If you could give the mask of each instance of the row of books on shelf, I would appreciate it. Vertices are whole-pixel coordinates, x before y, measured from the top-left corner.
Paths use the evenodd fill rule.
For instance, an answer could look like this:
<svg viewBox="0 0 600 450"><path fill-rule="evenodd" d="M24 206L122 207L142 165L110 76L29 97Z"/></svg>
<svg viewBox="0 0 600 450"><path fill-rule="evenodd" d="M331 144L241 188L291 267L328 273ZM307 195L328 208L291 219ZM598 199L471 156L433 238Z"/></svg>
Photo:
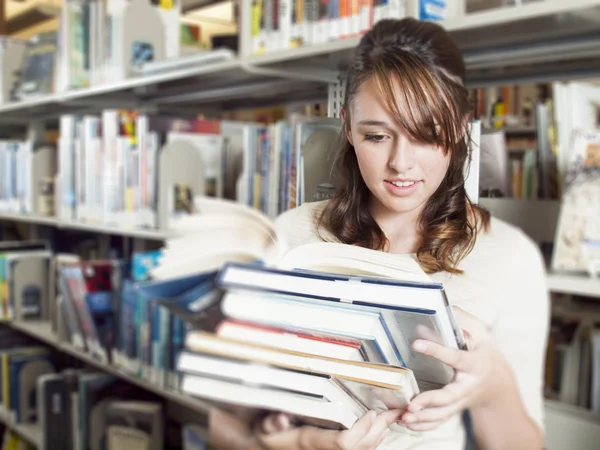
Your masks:
<svg viewBox="0 0 600 450"><path fill-rule="evenodd" d="M535 151L526 151L521 158L512 158L510 161L511 187L511 197L515 199L526 199L530 200L539 198L539 164L537 160Z"/></svg>
<svg viewBox="0 0 600 450"><path fill-rule="evenodd" d="M250 205L273 217L306 201L329 197L333 191L330 181L331 154L341 126L340 120L294 114L272 125L245 122L189 119L146 115L134 111L106 110L99 116L83 116L65 115L60 118L60 137L57 145L14 141L0 142L0 173L4 174L0 187L0 212L57 216L61 220L118 226L169 229L180 216L191 212L192 198L200 195L231 199Z"/></svg>
<svg viewBox="0 0 600 450"><path fill-rule="evenodd" d="M41 96L122 81L127 78L159 70L165 62L189 59L191 50L200 57L207 52L202 52L197 26L181 22L181 2L158 3L147 0L128 1L124 0L69 0L62 3L57 29L35 35L28 41L16 39L5 39L2 43L2 76L6 77L0 97L0 103L37 98ZM221 57L234 55L220 52Z"/></svg>
<svg viewBox="0 0 600 450"><path fill-rule="evenodd" d="M524 84L516 85L496 86L481 88L474 88L469 90L469 97L472 104L474 117L482 120L484 127L497 129L502 128L508 130L534 128L536 124L535 119L535 106L537 102L544 100L544 94L548 89L548 84Z"/></svg>
<svg viewBox="0 0 600 450"><path fill-rule="evenodd" d="M132 261L118 260L84 260L73 254L52 254L48 249L36 250L31 247L44 247L45 243L29 241L15 244L12 249L9 242L2 242L0 285L2 289L2 319L12 321L50 321L52 330L60 340L68 342L76 349L87 352L101 363L112 364L132 375L160 385L174 388L178 385L173 380L176 353L182 348L186 330L182 321L158 308L155 302L141 296L132 283L143 280L158 255L152 252L133 255Z"/></svg>
<svg viewBox="0 0 600 450"><path fill-rule="evenodd" d="M441 20L453 17L460 12L454 1L438 0L301 0L290 1L262 0L253 2L252 13L252 50L254 54L259 54L310 45L314 45L359 35L369 30L373 24L384 18L403 18L409 14L422 20Z"/></svg>
<svg viewBox="0 0 600 450"><path fill-rule="evenodd" d="M572 311L574 307L558 310L552 320L549 336L547 352L545 378L546 396L568 404L591 410L600 415L600 311L596 305L589 305L589 301L578 307L586 312L584 317L580 314L571 315L566 311Z"/></svg>
<svg viewBox="0 0 600 450"><path fill-rule="evenodd" d="M265 215L239 203L197 197L195 204L204 214L186 216L178 232L158 253L132 255L130 276L125 268L130 262L81 261L62 255L53 256L58 288L50 297L50 318L59 336L101 361L161 386L180 389L185 393L226 407L235 405L264 410L285 410L313 424L331 428L348 428L369 409L403 408L420 391L442 386L453 379L453 369L410 348L415 339L428 338L456 348L464 348L464 339L454 320L441 285L432 282L412 258L334 243L314 243L287 252L283 239ZM96 307L104 296L113 300L112 312ZM10 301L21 301L9 288Z"/></svg>
<svg viewBox="0 0 600 450"><path fill-rule="evenodd" d="M40 345L27 336L4 325L0 330L0 356L2 363L2 370L0 374L2 408L12 424L35 425L40 440L37 447L42 450L102 449L117 450L132 447L148 450L160 450L168 448L181 448L198 450L206 448L206 435L200 427L194 424L176 424L168 418L164 400L115 376L85 368L75 360L65 360L52 349ZM11 448L24 448L21 440L9 436Z"/></svg>

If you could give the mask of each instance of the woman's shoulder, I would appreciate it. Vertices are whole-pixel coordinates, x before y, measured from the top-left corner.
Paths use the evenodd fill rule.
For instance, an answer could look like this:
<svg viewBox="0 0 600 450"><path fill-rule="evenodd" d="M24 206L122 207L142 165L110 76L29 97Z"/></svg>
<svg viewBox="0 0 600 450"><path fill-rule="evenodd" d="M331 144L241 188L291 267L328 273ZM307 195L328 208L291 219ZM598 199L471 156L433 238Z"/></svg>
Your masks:
<svg viewBox="0 0 600 450"><path fill-rule="evenodd" d="M534 309L544 310L547 292L545 263L538 245L520 229L500 219L492 217L488 229L479 231L474 245L471 251L460 263L458 268L463 271L462 275L452 275L445 272L433 274L432 278L436 281L443 283L450 301L475 315L490 326L496 321L501 311L508 311L520 306L519 302L526 302Z"/></svg>
<svg viewBox="0 0 600 450"><path fill-rule="evenodd" d="M494 278L510 277L514 282L516 278L537 277L545 277L545 265L539 245L519 228L501 219L492 216L486 230L479 230L475 243L471 252L464 260L464 272L474 271L483 276Z"/></svg>
<svg viewBox="0 0 600 450"><path fill-rule="evenodd" d="M328 201L328 200L304 203L302 205L284 212L278 216L275 222L276 231L281 238L285 240L290 249L306 243L321 241L326 233L318 228L318 221Z"/></svg>
<svg viewBox="0 0 600 450"><path fill-rule="evenodd" d="M479 231L473 251L475 255L482 253L486 256L494 256L512 261L514 257L540 258L541 252L537 243L532 239L521 229L499 218L491 216L488 229Z"/></svg>

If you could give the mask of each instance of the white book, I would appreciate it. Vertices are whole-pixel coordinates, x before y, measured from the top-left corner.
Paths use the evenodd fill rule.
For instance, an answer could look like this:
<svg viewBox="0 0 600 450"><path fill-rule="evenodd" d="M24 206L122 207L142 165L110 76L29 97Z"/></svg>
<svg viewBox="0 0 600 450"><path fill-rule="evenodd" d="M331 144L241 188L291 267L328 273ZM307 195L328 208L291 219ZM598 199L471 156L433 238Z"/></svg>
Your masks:
<svg viewBox="0 0 600 450"><path fill-rule="evenodd" d="M294 4L294 0L279 0L278 4L279 8L279 34L278 38L280 43L280 50L285 50L291 47L292 28L292 7Z"/></svg>
<svg viewBox="0 0 600 450"><path fill-rule="evenodd" d="M259 364L207 355L184 352L178 359L178 369L182 372L205 377L216 378L226 381L247 385L261 386L267 388L279 389L313 395L317 395L348 410L356 417L360 417L368 411L368 407L358 400L337 381L331 376L281 368L273 366Z"/></svg>
<svg viewBox="0 0 600 450"><path fill-rule="evenodd" d="M236 404L255 408L284 411L320 426L332 428L349 428L356 422L357 418L354 414L336 403L326 401L309 395L305 395L273 389L257 389L252 387L221 380L199 377L191 375L183 375L181 389L186 393L207 399L216 401Z"/></svg>
<svg viewBox="0 0 600 450"><path fill-rule="evenodd" d="M381 354L379 361L401 367L401 361L388 337L378 314L346 308L339 308L334 305L323 305L318 302L311 302L304 299L300 300L295 297L278 296L266 296L259 292L242 292L230 291L225 294L220 308L226 316L232 319L270 326L278 326L288 329L309 332L313 331L326 335L342 336L370 341L374 341ZM263 313L269 311L268 315Z"/></svg>
<svg viewBox="0 0 600 450"><path fill-rule="evenodd" d="M234 360L253 362L259 364L264 364L286 369L330 376L338 380L356 398L360 399L368 408L375 408L377 403L379 410L393 409L405 407L408 403L419 391L413 373L407 369L386 365L348 361L323 357L237 341L215 336L209 333L197 331L188 333L185 344L188 349L193 352Z"/></svg>

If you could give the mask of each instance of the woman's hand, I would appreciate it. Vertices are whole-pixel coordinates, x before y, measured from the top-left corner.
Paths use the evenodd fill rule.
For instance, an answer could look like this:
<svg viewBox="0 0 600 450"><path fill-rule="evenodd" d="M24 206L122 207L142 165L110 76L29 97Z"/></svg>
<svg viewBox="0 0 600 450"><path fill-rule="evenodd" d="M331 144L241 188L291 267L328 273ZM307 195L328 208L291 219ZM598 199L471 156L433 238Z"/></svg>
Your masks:
<svg viewBox="0 0 600 450"><path fill-rule="evenodd" d="M289 416L282 414L274 414L267 417L262 423L255 435L257 441L261 447L270 450L372 450L378 447L390 431L389 426L400 419L402 411L392 410L377 414L373 411L368 412L353 425L351 429L342 431L326 430L310 426L292 427Z"/></svg>
<svg viewBox="0 0 600 450"><path fill-rule="evenodd" d="M456 370L455 380L441 389L421 393L412 400L399 423L414 431L432 430L451 417L467 408L474 408L491 404L500 397L507 386L515 386L516 382L508 364L496 344L492 336L480 320L460 309L455 307L454 313L459 325L463 329L469 350L465 351L454 349L427 340L416 340L413 344L414 350L432 357L450 366Z"/></svg>

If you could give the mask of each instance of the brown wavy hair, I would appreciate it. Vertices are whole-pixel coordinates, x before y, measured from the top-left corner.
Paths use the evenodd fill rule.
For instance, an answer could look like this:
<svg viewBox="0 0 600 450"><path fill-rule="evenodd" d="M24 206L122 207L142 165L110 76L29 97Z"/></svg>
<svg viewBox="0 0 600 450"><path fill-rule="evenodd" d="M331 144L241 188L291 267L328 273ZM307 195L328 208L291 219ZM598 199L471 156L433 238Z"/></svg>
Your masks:
<svg viewBox="0 0 600 450"><path fill-rule="evenodd" d="M449 167L441 185L426 203L420 217L419 224L421 241L417 253L418 262L427 273L446 271L450 273L463 273L458 268L460 261L472 250L478 231L489 227L489 213L471 203L465 191L464 166L470 160L467 142L471 139L466 126L471 109L465 84L465 68L461 52L449 34L438 24L408 18L400 20L388 19L379 21L360 41L347 74L344 108L346 115L334 168L337 190L318 218L318 227L328 231L340 242L385 251L389 248L389 240L369 212L369 202L371 193L362 178L354 149L347 137L350 126L350 107L363 83L368 80L373 79L398 123L414 141L435 145L450 153Z"/></svg>

